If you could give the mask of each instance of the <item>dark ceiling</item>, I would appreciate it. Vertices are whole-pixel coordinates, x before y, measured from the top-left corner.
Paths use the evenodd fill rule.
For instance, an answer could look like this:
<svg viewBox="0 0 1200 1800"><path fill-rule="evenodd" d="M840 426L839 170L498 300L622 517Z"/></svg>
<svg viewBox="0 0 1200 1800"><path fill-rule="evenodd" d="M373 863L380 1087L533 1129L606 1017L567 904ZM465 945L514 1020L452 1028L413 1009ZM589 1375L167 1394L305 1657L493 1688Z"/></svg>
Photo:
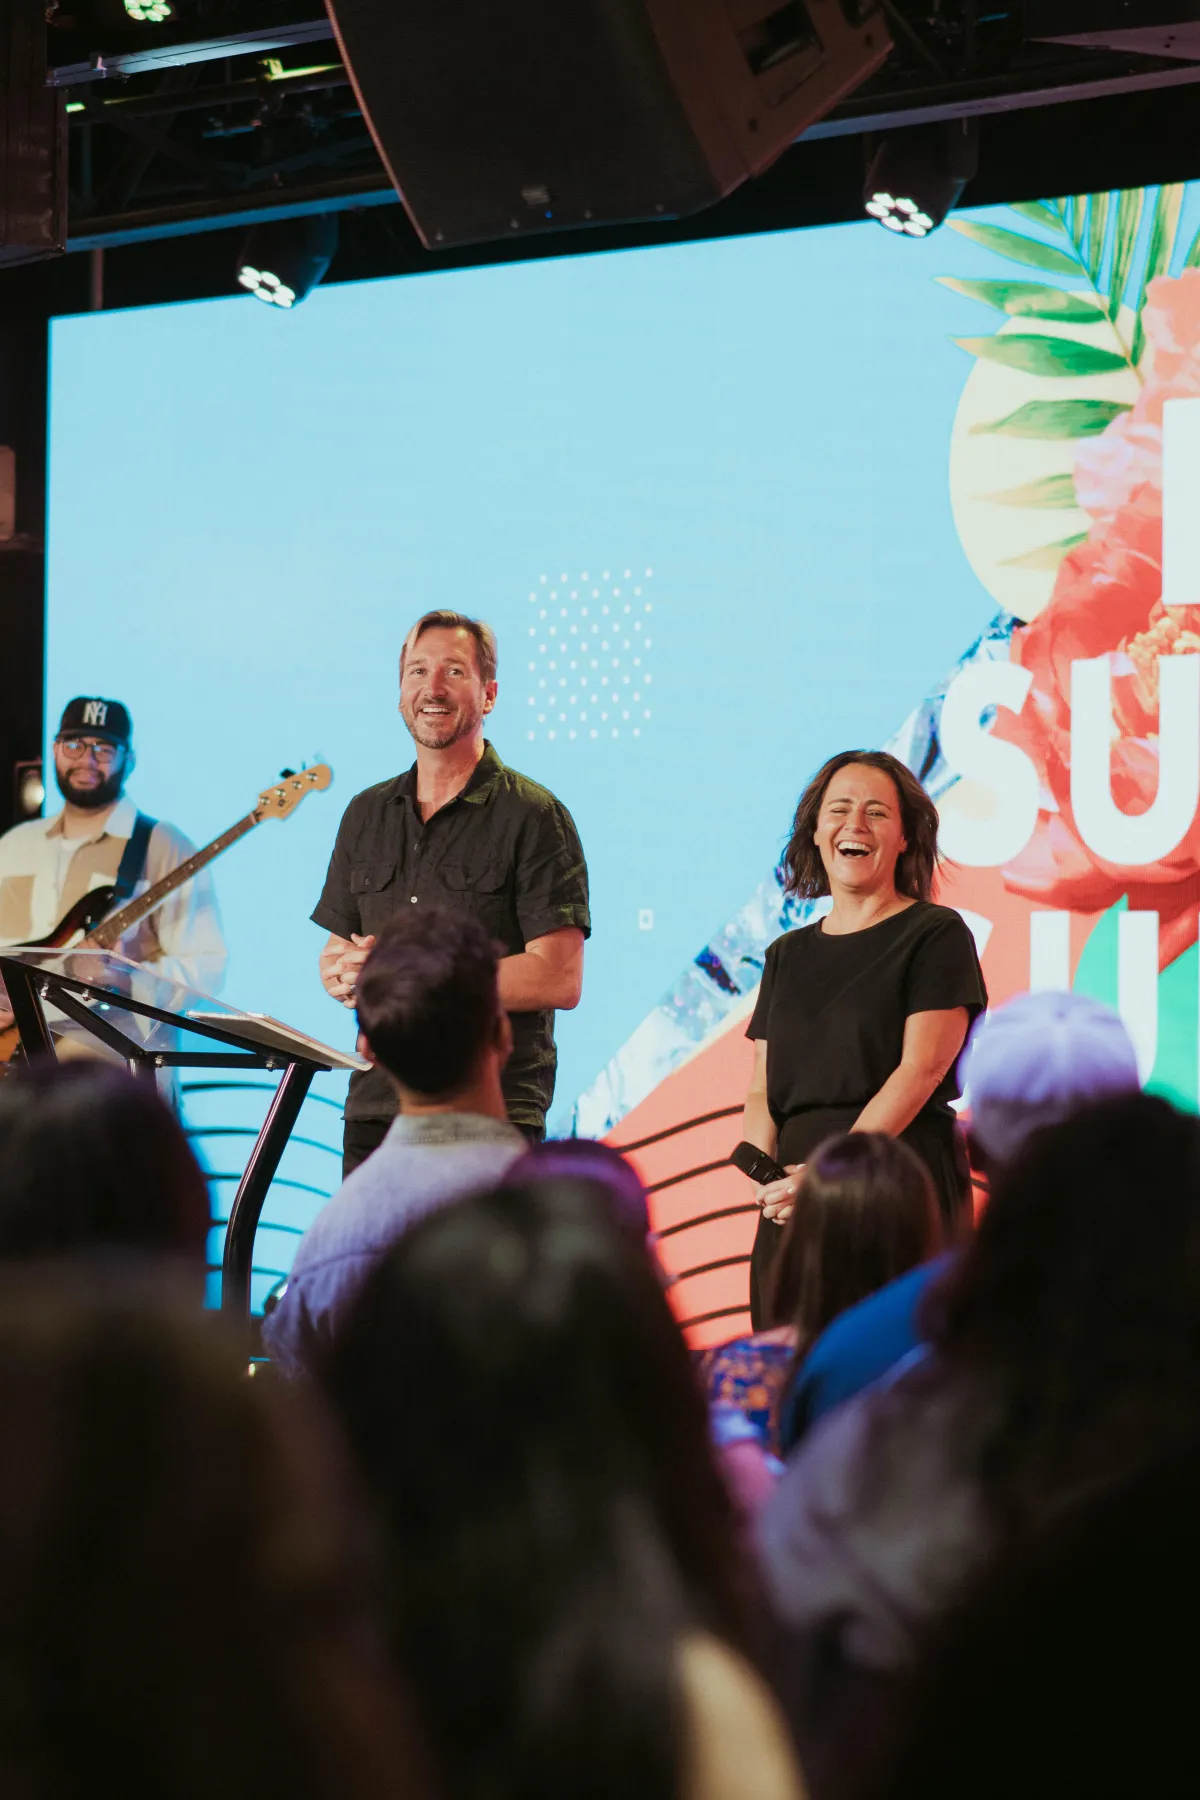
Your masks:
<svg viewBox="0 0 1200 1800"><path fill-rule="evenodd" d="M0 278L0 292L22 282L48 283L53 311L132 305L232 292L236 250L252 217L337 209L341 244L327 280L355 279L473 263L824 223L861 216L864 136L903 124L966 114L981 117L981 166L962 203L979 204L1200 176L1200 5L1155 4L1155 0L880 0L896 47L882 71L794 145L767 174L698 218L437 254L423 249L391 191L319 0L173 0L173 17L163 23L135 23L121 0L48 0L50 78L65 91L70 131L69 253L46 269L9 271Z"/></svg>

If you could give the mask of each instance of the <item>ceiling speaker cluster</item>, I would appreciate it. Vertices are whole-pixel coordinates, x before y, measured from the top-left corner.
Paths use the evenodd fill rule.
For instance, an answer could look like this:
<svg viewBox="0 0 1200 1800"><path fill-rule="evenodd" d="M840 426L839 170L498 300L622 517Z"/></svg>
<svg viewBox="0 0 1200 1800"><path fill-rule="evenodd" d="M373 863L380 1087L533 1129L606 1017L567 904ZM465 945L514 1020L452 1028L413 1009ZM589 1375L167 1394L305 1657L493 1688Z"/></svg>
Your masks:
<svg viewBox="0 0 1200 1800"><path fill-rule="evenodd" d="M424 244L437 248L572 227L686 215L711 204L766 167L805 129L873 74L892 46L875 0L503 0L326 0L343 54L385 165Z"/></svg>

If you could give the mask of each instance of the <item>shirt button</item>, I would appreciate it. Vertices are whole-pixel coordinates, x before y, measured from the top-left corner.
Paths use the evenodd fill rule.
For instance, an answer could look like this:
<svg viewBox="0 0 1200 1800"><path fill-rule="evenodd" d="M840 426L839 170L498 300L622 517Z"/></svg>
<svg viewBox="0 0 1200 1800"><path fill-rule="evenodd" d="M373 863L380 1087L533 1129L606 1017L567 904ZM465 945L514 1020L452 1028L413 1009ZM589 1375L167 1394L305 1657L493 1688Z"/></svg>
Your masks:
<svg viewBox="0 0 1200 1800"><path fill-rule="evenodd" d="M418 903L418 897L415 893L409 897L412 904Z"/></svg>

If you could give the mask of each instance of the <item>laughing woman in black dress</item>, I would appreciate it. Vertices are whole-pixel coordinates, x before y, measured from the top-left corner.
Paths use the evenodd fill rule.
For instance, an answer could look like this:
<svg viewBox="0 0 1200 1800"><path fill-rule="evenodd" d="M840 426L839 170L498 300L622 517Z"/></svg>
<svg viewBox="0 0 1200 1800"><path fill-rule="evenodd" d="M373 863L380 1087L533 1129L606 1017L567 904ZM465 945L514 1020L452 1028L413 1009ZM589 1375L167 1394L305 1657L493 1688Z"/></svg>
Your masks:
<svg viewBox="0 0 1200 1800"><path fill-rule="evenodd" d="M955 1225L970 1191L964 1159L958 1151L950 1102L959 1095L953 1070L973 1018L987 1005L986 991L971 933L958 913L929 901L937 864L937 812L922 786L905 766L885 752L850 751L831 758L802 794L784 859L788 891L805 898L832 895L832 909L823 919L778 938L767 951L759 996L747 1034L755 1043L755 1067L743 1119L743 1136L787 1167L789 1178L757 1189L760 1216L751 1263L751 1309L755 1330L768 1324L766 1278L798 1191L805 1159L822 1139L852 1129L901 1136L929 1167L947 1224Z"/></svg>

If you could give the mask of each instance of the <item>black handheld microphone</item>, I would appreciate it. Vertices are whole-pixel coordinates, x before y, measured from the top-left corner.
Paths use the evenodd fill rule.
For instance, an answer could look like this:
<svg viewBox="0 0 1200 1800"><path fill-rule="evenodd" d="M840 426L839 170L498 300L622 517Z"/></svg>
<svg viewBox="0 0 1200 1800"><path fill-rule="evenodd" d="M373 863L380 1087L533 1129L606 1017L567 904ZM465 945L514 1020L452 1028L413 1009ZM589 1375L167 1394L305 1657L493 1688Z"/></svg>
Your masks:
<svg viewBox="0 0 1200 1800"><path fill-rule="evenodd" d="M729 1160L737 1169L759 1185L765 1185L775 1181L787 1179L787 1170L763 1151L746 1140L742 1140L731 1153Z"/></svg>

